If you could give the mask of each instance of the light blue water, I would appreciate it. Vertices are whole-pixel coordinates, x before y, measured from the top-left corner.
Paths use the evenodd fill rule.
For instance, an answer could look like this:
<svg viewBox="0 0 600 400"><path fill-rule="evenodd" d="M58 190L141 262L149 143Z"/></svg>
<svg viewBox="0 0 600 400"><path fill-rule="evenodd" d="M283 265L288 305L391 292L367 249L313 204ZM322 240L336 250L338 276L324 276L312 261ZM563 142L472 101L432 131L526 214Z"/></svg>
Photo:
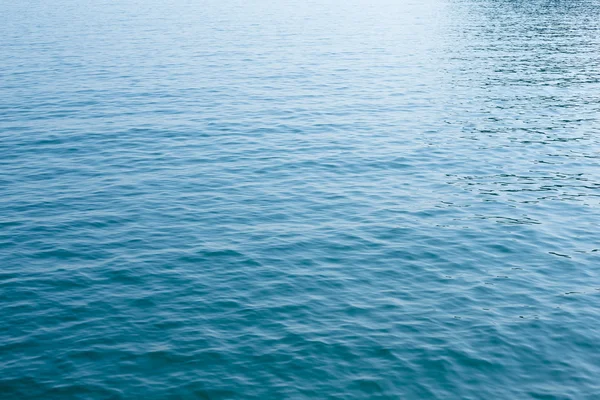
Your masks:
<svg viewBox="0 0 600 400"><path fill-rule="evenodd" d="M241 1L237 0L0 1L0 399L600 399L600 8L599 0L407 0Z"/></svg>

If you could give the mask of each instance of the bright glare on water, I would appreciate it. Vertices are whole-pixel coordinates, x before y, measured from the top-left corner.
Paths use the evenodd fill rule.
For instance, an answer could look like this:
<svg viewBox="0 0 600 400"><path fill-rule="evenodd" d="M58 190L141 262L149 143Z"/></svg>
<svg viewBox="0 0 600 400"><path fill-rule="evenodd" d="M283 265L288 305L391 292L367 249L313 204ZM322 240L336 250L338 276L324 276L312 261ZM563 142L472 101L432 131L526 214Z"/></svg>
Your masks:
<svg viewBox="0 0 600 400"><path fill-rule="evenodd" d="M600 399L600 0L118 0L14 1L0 1L0 399L48 399L511 399Z"/></svg>

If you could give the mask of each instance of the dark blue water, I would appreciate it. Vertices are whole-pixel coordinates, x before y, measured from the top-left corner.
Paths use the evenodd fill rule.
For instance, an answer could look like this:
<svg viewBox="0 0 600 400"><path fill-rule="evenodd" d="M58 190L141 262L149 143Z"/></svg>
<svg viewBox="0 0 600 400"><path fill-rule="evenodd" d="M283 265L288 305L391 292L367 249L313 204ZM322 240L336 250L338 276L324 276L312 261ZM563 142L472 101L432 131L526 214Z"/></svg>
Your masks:
<svg viewBox="0 0 600 400"><path fill-rule="evenodd" d="M375 0L273 1L205 0L42 1L0 2L0 399L600 399L600 0Z"/></svg>

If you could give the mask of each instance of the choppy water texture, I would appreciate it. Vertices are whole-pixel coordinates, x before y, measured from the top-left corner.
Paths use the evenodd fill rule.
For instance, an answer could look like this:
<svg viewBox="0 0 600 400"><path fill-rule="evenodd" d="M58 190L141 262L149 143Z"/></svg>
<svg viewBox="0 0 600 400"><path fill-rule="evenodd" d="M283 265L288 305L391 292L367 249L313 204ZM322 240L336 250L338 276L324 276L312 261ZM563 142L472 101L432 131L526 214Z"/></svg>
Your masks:
<svg viewBox="0 0 600 400"><path fill-rule="evenodd" d="M600 399L600 121L600 4L598 0L511 1L507 0L213 1L44 1L0 2L0 395L1 399Z"/></svg>

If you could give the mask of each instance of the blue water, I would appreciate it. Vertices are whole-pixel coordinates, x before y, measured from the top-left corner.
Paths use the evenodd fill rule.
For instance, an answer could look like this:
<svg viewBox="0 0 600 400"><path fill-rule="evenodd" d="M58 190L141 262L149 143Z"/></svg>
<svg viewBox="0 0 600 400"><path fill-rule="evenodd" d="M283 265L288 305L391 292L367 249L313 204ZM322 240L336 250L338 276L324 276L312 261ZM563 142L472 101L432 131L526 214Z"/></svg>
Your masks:
<svg viewBox="0 0 600 400"><path fill-rule="evenodd" d="M33 1L0 1L0 399L600 399L600 0L322 0L207 0Z"/></svg>

